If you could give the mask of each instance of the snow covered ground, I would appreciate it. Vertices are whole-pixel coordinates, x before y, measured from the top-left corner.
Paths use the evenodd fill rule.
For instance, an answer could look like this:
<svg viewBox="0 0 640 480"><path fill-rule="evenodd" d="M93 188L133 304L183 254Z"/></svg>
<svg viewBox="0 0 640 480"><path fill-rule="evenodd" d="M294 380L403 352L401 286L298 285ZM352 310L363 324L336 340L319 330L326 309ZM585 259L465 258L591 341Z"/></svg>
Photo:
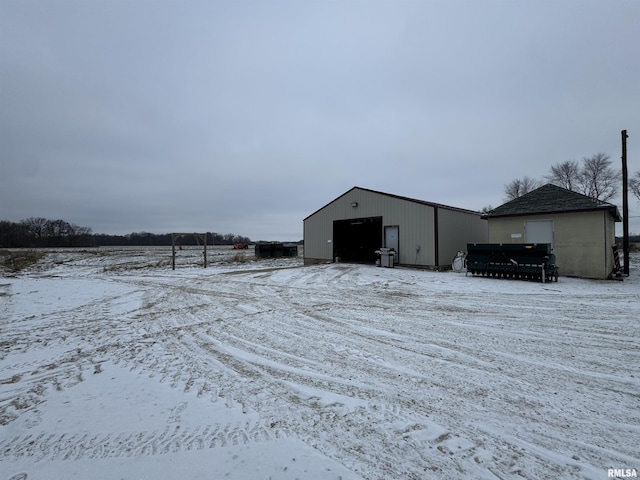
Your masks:
<svg viewBox="0 0 640 480"><path fill-rule="evenodd" d="M234 251L218 248L209 252L210 268L201 268L201 249L180 251L176 271L170 268L170 249L103 249L50 251L40 265L12 277L0 277L0 480L49 479L412 479L609 478L608 469L640 469L640 274L636 255L630 277L621 282L563 278L547 284L397 268L387 269L366 265L332 264L303 267L301 258L231 263Z"/></svg>

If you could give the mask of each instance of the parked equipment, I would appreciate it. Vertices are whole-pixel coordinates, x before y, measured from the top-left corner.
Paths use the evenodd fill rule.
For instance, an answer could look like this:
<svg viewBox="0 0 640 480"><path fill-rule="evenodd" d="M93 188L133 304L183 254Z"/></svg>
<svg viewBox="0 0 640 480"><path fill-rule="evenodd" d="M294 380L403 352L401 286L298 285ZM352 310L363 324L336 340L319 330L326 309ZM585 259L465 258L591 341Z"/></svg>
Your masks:
<svg viewBox="0 0 640 480"><path fill-rule="evenodd" d="M379 266L390 268L394 268L394 262L395 250L392 248L381 248L375 251L376 254L379 255Z"/></svg>
<svg viewBox="0 0 640 480"><path fill-rule="evenodd" d="M285 244L278 242L257 242L255 245L255 256L258 258L266 258L289 257L298 257L298 246L295 244Z"/></svg>
<svg viewBox="0 0 640 480"><path fill-rule="evenodd" d="M452 270L456 272L462 272L464 269L466 265L466 258L467 254L466 253L462 251L458 251L452 261Z"/></svg>
<svg viewBox="0 0 640 480"><path fill-rule="evenodd" d="M555 256L551 251L551 244L467 244L467 254L466 258L467 272L475 275L543 281L543 283L558 279L558 268L555 262Z"/></svg>

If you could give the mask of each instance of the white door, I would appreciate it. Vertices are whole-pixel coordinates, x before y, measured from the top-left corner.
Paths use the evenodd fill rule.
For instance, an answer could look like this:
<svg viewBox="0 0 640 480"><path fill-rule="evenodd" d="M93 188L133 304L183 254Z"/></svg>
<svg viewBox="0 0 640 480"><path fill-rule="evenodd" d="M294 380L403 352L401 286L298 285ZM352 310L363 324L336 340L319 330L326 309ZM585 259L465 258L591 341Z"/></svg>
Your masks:
<svg viewBox="0 0 640 480"><path fill-rule="evenodd" d="M394 261L394 265L399 263L399 226L384 226L385 244L385 248L392 248L395 250Z"/></svg>
<svg viewBox="0 0 640 480"><path fill-rule="evenodd" d="M546 243L551 244L551 248L553 249L553 220L540 220L538 221L525 221L525 243Z"/></svg>

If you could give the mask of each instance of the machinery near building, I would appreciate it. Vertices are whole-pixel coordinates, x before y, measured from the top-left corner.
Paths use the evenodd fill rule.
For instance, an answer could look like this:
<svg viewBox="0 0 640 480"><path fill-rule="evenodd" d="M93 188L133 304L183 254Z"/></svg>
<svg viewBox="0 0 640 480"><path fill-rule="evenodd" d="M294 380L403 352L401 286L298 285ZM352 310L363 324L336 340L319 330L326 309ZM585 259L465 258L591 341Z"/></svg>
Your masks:
<svg viewBox="0 0 640 480"><path fill-rule="evenodd" d="M468 243L467 247L466 264L467 272L474 275L531 280L537 280L543 283L558 279L558 268L555 262L555 256L551 251L551 244L482 244Z"/></svg>
<svg viewBox="0 0 640 480"><path fill-rule="evenodd" d="M298 257L298 247L294 244L285 244L278 242L257 242L255 245L255 256L258 258L266 258L289 257Z"/></svg>
<svg viewBox="0 0 640 480"><path fill-rule="evenodd" d="M381 249L374 251L378 257L376 261L376 265L389 268L393 268L394 264L395 248L379 248Z"/></svg>

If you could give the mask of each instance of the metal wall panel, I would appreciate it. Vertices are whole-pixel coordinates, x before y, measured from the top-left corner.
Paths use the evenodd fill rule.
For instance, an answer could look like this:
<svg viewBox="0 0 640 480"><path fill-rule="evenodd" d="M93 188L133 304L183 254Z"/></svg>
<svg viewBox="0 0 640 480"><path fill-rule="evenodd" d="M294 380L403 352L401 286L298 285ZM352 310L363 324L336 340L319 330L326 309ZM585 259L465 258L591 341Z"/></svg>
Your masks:
<svg viewBox="0 0 640 480"><path fill-rule="evenodd" d="M306 263L333 260L333 220L340 220L383 216L383 226L394 225L399 226L399 263L407 265L428 266L436 266L435 249L435 206L364 189L354 188L311 215L304 220L304 255ZM476 232L482 232L484 227L485 236L481 241L486 241L486 221L480 219L479 215L470 213L460 212L438 207L441 212L452 212L458 215L441 215L444 219L446 229L451 228L459 229L460 224L468 224L462 231L463 237L452 243L453 233L449 234L440 230L440 248L446 245L446 251L458 247L458 243L465 246L467 242L479 239ZM382 248L384 240L381 235L380 245ZM448 262L448 253L445 254Z"/></svg>
<svg viewBox="0 0 640 480"><path fill-rule="evenodd" d="M482 219L480 215L475 215L460 211L447 209L443 208L439 208L438 215L438 233L439 239L438 243L439 257L438 262L439 266L444 267L450 266L454 257L458 251L466 251L466 243L484 243L488 242L489 235L488 221Z"/></svg>

